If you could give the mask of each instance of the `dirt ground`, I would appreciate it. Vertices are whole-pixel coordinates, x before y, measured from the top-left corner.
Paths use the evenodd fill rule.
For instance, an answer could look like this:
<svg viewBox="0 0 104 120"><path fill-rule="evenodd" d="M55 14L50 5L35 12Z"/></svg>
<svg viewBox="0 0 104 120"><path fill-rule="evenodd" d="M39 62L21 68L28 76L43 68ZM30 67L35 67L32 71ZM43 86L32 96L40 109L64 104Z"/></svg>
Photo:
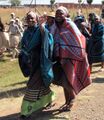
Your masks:
<svg viewBox="0 0 104 120"><path fill-rule="evenodd" d="M91 76L93 82L92 83L92 84L83 90L77 95L75 103L71 111L69 112L67 112L59 113L57 109L64 103L63 89L61 87L53 86L52 88L55 92L56 90L56 98L55 102L56 104L54 107L47 111L42 111L35 113L33 113L32 118L32 120L104 120L104 84L104 72L98 72L99 68L99 66L93 66L94 71L93 69ZM5 97L2 99L0 99L0 106L2 106L0 109L0 120L17 120L18 115L19 117L20 107L22 100L23 95L20 97Z"/></svg>

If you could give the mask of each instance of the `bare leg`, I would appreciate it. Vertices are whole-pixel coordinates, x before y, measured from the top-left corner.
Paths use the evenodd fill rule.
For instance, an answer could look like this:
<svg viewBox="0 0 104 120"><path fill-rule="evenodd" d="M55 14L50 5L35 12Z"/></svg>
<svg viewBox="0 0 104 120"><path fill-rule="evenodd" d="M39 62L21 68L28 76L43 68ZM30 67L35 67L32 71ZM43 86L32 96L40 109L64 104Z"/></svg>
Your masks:
<svg viewBox="0 0 104 120"><path fill-rule="evenodd" d="M12 53L13 51L12 56L13 59L17 57L15 56L20 53L19 52L17 48L13 48L13 49Z"/></svg>
<svg viewBox="0 0 104 120"><path fill-rule="evenodd" d="M71 99L75 99L75 94L72 88L70 86L69 90L68 90L64 88L64 92L65 100L66 102L64 103L68 104Z"/></svg>
<svg viewBox="0 0 104 120"><path fill-rule="evenodd" d="M68 90L64 88L64 92L65 100L66 101L64 105L62 105L59 109L60 112L65 112L70 111L74 103L75 97L75 95L72 89L68 88L71 90L66 91Z"/></svg>

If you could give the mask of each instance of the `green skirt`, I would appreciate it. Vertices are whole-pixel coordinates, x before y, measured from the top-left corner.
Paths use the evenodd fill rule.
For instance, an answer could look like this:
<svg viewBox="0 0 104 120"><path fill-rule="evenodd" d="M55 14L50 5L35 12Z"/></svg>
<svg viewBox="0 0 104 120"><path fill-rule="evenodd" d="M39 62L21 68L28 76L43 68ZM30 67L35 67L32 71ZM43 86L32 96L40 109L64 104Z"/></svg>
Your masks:
<svg viewBox="0 0 104 120"><path fill-rule="evenodd" d="M52 91L46 95L41 97L39 100L35 101L28 101L24 99L23 100L21 108L21 115L29 116L30 115L34 112L44 107L55 99L55 93Z"/></svg>

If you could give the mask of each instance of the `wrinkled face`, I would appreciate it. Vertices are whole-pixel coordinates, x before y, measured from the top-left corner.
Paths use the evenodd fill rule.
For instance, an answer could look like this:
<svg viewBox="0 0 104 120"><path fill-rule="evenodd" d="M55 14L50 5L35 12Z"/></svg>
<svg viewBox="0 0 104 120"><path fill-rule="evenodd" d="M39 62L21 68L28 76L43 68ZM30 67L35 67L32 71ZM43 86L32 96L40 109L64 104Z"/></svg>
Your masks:
<svg viewBox="0 0 104 120"><path fill-rule="evenodd" d="M59 22L63 22L65 19L65 15L63 11L61 10L57 10L56 13L55 17L55 21L61 23Z"/></svg>
<svg viewBox="0 0 104 120"><path fill-rule="evenodd" d="M37 21L36 18L30 15L27 15L26 20L27 23L29 27L31 27L35 25L36 23L37 25Z"/></svg>

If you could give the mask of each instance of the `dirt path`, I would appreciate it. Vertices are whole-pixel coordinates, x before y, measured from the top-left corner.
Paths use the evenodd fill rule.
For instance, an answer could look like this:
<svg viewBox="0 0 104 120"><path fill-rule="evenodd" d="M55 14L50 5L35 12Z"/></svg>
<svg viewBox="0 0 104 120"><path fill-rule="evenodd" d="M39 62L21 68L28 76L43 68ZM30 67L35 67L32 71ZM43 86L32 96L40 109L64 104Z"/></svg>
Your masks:
<svg viewBox="0 0 104 120"><path fill-rule="evenodd" d="M54 86L53 89L57 93L57 97L55 101L56 103L55 107L48 111L38 112L40 113L33 114L33 120L104 120L104 85L104 72L96 72L100 68L97 68L92 74L93 83L82 91L80 93L77 97L75 103L71 111L72 112L60 113L56 110L64 103L63 91L61 87L58 87ZM16 98L14 98L10 97L12 98L8 98L2 99L0 101L0 106L2 106L0 109L0 120L16 120L17 117L20 109L20 105L22 100L22 97Z"/></svg>

